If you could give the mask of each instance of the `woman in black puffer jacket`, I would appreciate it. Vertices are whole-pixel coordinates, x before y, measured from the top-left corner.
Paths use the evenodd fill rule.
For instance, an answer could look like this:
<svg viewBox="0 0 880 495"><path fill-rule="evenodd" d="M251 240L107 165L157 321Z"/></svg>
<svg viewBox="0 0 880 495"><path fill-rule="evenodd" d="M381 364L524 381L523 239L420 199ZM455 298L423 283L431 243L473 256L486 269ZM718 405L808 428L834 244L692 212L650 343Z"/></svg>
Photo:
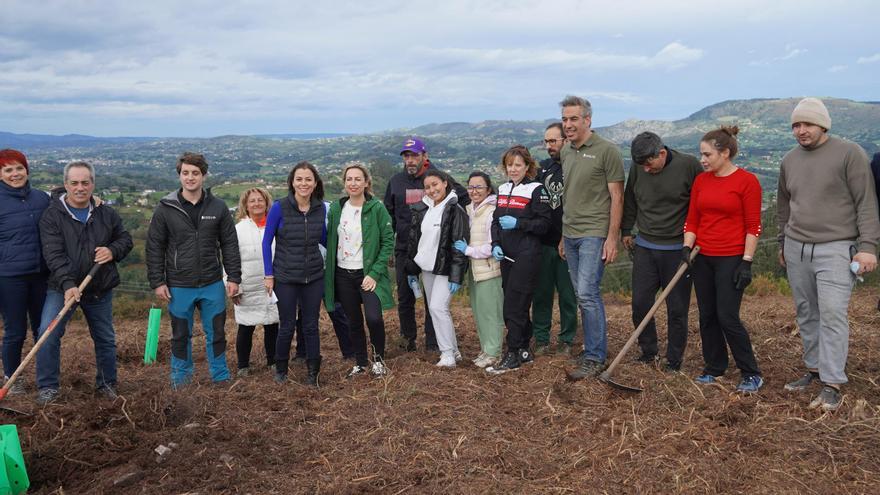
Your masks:
<svg viewBox="0 0 880 495"><path fill-rule="evenodd" d="M451 296L461 288L469 261L464 254L453 248L453 242L461 239L468 240L470 232L467 213L458 203L457 195L453 190L453 182L447 174L436 169L430 169L424 174L423 181L426 193L421 202L412 205L412 220L408 246L408 282L412 288L418 286L417 274L421 273L429 310L433 321L441 356L438 367L454 367L461 357L449 308Z"/></svg>

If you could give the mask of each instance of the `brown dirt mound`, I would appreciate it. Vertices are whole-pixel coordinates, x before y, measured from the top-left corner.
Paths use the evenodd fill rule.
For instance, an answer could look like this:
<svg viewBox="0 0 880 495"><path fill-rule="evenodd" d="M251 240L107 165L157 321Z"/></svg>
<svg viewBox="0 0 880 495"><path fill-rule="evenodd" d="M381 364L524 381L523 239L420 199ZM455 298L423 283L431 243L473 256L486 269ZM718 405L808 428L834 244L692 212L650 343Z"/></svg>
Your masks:
<svg viewBox="0 0 880 495"><path fill-rule="evenodd" d="M516 372L492 378L466 361L479 351L471 311L460 299L453 310L466 363L451 371L437 370L434 354L402 353L396 347L397 320L393 311L387 313L389 378L344 380L348 362L341 361L328 320L322 319L324 366L320 391L304 387L305 369L296 368L290 374L295 382L283 387L274 384L267 370L223 386L209 384L203 354L203 337L196 331L197 384L176 393L168 387L168 323L164 321L158 366L142 365L146 320L118 322L120 398L113 404L92 397L94 368L91 342L81 321L72 323L63 342L62 401L40 410L33 405L32 396L6 399L4 405L35 412L32 417L7 417L18 426L34 493L480 493L875 493L880 479L880 355L876 293L864 290L853 299L849 376L844 405L836 414L821 414L806 408L812 394L785 393L781 385L801 372L801 346L793 320L793 304L787 296L746 297L743 314L767 382L760 394L747 398L733 393L739 375L732 371L718 386L700 387L691 380L702 369L696 309L692 307L690 343L683 373L667 374L654 367L625 361L616 375L624 382L643 385L644 393L631 395L615 391L596 381L570 382L565 379L566 357L544 357ZM617 299L608 305L610 353L617 352L632 330L627 301ZM156 446L178 444L158 464ZM258 341L251 361L262 363ZM227 334L234 342L234 323L228 323ZM33 369L25 375L32 389Z"/></svg>

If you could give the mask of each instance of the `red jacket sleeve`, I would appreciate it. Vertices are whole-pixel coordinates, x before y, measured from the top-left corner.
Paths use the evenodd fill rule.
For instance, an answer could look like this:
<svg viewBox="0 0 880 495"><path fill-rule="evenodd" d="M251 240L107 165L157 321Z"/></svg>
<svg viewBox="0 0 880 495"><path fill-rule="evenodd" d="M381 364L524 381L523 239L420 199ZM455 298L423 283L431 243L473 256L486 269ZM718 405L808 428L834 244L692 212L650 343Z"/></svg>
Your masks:
<svg viewBox="0 0 880 495"><path fill-rule="evenodd" d="M746 234L751 234L759 238L762 230L761 221L762 189L759 182L755 175L748 173L743 190L742 200L743 204L743 214L745 225Z"/></svg>
<svg viewBox="0 0 880 495"><path fill-rule="evenodd" d="M684 232L689 232L695 234L697 234L700 217L700 213L696 205L697 205L699 196L702 189L702 183L701 176L697 176L692 186L689 203L688 212L684 226Z"/></svg>

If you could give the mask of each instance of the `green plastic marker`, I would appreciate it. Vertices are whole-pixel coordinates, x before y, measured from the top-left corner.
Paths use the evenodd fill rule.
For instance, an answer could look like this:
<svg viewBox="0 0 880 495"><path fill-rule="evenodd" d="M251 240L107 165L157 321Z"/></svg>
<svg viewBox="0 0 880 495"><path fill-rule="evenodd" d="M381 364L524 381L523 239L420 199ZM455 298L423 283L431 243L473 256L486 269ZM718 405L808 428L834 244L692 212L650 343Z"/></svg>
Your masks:
<svg viewBox="0 0 880 495"><path fill-rule="evenodd" d="M23 456L16 427L15 425L0 425L0 447L2 451L4 464L3 469L0 469L0 494L8 494L17 495L25 493L29 487L29 479L26 470Z"/></svg>
<svg viewBox="0 0 880 495"><path fill-rule="evenodd" d="M150 309L148 321L148 326L146 338L144 358L144 364L153 364L156 360L160 326L161 320L161 308L154 308L156 307Z"/></svg>

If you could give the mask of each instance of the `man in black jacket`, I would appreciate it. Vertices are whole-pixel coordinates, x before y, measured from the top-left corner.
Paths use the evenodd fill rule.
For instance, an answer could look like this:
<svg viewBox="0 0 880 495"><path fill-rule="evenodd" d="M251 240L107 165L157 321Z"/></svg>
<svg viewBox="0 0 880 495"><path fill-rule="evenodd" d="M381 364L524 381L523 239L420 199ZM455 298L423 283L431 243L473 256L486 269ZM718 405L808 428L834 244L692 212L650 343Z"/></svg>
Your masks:
<svg viewBox="0 0 880 495"><path fill-rule="evenodd" d="M117 396L115 390L117 379L115 333L112 321L112 290L121 281L115 264L124 258L133 247L132 238L124 228L118 214L106 204L96 205L92 195L94 188L94 168L84 161L67 164L64 171L64 185L66 192L54 196L40 220L40 232L43 254L50 271L47 293L41 317L40 336L44 333L49 322L61 309L67 300L75 300L84 313L94 345L96 360L96 387L99 394L113 401ZM37 353L37 403L44 405L55 400L59 394L60 356L61 340L72 311L68 312ZM82 293L77 288L95 263L103 265Z"/></svg>
<svg viewBox="0 0 880 495"><path fill-rule="evenodd" d="M195 307L199 308L206 339L206 352L212 380L218 382L229 380L230 376L226 362L225 320L226 316L225 295L232 297L238 294L241 280L241 264L236 232L233 220L225 203L202 187L209 165L201 154L185 153L178 159L177 168L182 188L165 196L154 211L147 238L146 257L149 282L158 298L169 303L168 309L172 319L172 346L171 377L172 385L176 388L190 382L194 371L191 340ZM222 279L224 268L228 276L225 293Z"/></svg>
<svg viewBox="0 0 880 495"><path fill-rule="evenodd" d="M419 203L424 195L423 175L428 169L433 167L428 157L427 149L421 140L413 137L405 141L400 152L404 163L404 170L394 175L388 183L384 199L384 204L392 219L392 225L396 233L395 256L395 266L398 301L397 307L400 325L400 334L405 340L401 346L408 351L416 351L417 324L415 318L415 296L407 281L406 265L408 260L407 249L412 216L411 205ZM426 301L425 318L425 350L438 350L435 332Z"/></svg>

